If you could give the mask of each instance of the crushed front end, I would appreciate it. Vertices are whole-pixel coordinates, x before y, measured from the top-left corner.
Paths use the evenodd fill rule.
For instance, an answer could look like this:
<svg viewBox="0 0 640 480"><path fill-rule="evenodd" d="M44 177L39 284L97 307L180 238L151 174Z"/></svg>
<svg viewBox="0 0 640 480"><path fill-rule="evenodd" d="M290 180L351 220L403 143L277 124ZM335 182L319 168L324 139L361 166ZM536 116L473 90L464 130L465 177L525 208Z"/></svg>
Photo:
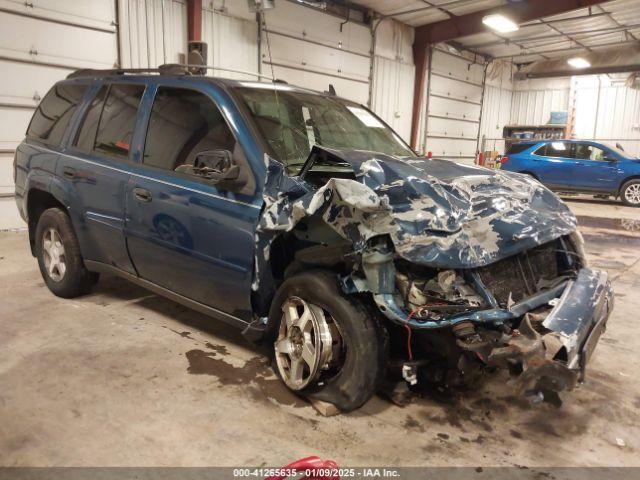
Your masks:
<svg viewBox="0 0 640 480"><path fill-rule="evenodd" d="M534 401L557 399L557 392L573 389L578 382L584 380L586 365L602 333L613 305L613 292L606 273L587 268L579 234L574 233L479 268L461 269L442 269L419 266L396 256L388 242L380 240L362 254L362 270L345 278L343 285L346 292L369 291L382 314L399 327L398 337L406 336L407 343L398 342L396 353L404 359L402 372L405 380L414 385L421 379L456 386L472 384L482 372L491 367L506 368L514 375L513 383L518 393L526 395Z"/></svg>
<svg viewBox="0 0 640 480"><path fill-rule="evenodd" d="M269 173L265 187L265 208L257 230L254 291L256 309L269 302L273 288L293 267L330 269L339 276L344 294L365 296L387 321L392 351L407 382L433 381L451 386L472 384L486 370L501 367L513 372L516 389L536 400L557 397L557 392L571 389L584 378L586 365L604 329L613 304L612 288L605 272L588 269L575 217L558 197L530 177L434 159L400 158L372 152L314 147L298 177L288 177L278 163L265 159Z"/></svg>

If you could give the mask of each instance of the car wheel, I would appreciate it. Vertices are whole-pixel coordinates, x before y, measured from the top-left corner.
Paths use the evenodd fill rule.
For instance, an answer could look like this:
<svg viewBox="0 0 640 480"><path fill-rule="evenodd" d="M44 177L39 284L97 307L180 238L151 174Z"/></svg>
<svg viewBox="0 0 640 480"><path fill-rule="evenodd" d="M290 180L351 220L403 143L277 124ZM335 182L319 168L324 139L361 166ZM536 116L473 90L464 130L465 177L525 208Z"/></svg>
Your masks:
<svg viewBox="0 0 640 480"><path fill-rule="evenodd" d="M95 284L99 277L97 273L90 272L86 269L81 255L78 241L68 216L65 212L57 208L50 208L42 213L36 227L36 254L40 270L44 280L51 292L60 297L67 298L73 298L88 293Z"/></svg>
<svg viewBox="0 0 640 480"><path fill-rule="evenodd" d="M358 299L345 296L340 290L335 274L322 270L309 270L292 276L285 281L276 293L270 311L271 341L276 372L289 389L303 396L332 403L342 411L351 411L363 405L378 389L386 367L387 351L387 332L379 324L377 317Z"/></svg>
<svg viewBox="0 0 640 480"><path fill-rule="evenodd" d="M640 207L640 180L631 180L622 185L620 197L623 203L628 206Z"/></svg>

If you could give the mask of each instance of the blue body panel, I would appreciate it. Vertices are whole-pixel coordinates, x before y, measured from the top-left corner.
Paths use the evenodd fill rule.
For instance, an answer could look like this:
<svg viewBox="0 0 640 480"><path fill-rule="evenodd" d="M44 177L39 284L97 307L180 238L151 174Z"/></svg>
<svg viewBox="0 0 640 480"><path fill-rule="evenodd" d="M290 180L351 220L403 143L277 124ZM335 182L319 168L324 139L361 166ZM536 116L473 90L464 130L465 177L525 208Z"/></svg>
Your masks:
<svg viewBox="0 0 640 480"><path fill-rule="evenodd" d="M629 179L640 177L640 160L627 158L606 145L595 142L572 140L558 140L556 141L572 144L584 144L599 148L605 152L607 159L602 160L579 159L567 157L546 157L535 153L546 144L554 142L554 139L534 142L521 142L529 146L519 153L508 154L508 161L500 168L510 171L531 174L546 186L554 190L605 194L617 196L622 185Z"/></svg>
<svg viewBox="0 0 640 480"><path fill-rule="evenodd" d="M151 282L197 302L210 305L247 323L252 319L251 296L254 250L254 233L262 205L262 187L265 175L264 150L256 141L232 97L213 80L165 76L122 76L90 81L91 86L73 118L67 133L59 146L46 145L30 139L25 140L16 151L16 199L21 215L27 220L28 192L36 190L50 193L68 209L85 260L101 263ZM218 106L240 146L254 178L255 190L249 194L236 194L187 176L143 165L141 161L148 122L158 84L196 90L209 96ZM81 151L71 145L88 106L104 82L145 85L128 159L124 161ZM152 201L143 203L134 198L133 189L141 187L151 192Z"/></svg>

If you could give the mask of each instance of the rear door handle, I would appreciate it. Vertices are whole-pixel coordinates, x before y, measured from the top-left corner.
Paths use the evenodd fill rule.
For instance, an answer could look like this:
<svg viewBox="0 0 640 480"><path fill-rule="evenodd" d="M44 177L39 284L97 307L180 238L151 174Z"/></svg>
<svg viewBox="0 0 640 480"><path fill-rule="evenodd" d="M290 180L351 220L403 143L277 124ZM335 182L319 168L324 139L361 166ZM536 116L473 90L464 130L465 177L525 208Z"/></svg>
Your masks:
<svg viewBox="0 0 640 480"><path fill-rule="evenodd" d="M139 200L143 202L149 202L153 199L152 198L151 192L146 189L138 187L137 187L133 189L134 196Z"/></svg>
<svg viewBox="0 0 640 480"><path fill-rule="evenodd" d="M70 167L67 166L63 167L63 176L67 178L72 179L76 177L76 173L77 173L75 169L71 167Z"/></svg>

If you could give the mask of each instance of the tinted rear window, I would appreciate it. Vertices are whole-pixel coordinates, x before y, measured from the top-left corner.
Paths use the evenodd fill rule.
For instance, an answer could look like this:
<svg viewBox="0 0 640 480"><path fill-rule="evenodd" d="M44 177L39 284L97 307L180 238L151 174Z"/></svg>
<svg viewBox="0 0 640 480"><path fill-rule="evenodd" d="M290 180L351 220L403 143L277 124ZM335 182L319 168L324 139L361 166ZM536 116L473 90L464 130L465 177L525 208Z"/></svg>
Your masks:
<svg viewBox="0 0 640 480"><path fill-rule="evenodd" d="M105 85L99 91L93 99L89 107L86 112L80 129L75 140L74 145L83 151L90 152L93 148L95 141L98 125L104 101L109 87Z"/></svg>
<svg viewBox="0 0 640 480"><path fill-rule="evenodd" d="M127 158L128 156L136 122L138 107L145 89L145 85L112 84L102 110L94 147L96 152L119 158Z"/></svg>
<svg viewBox="0 0 640 480"><path fill-rule="evenodd" d="M516 143L511 145L508 149L506 153L507 155L520 153L529 148L534 144L531 143Z"/></svg>
<svg viewBox="0 0 640 480"><path fill-rule="evenodd" d="M35 112L27 131L27 137L34 138L50 145L59 145L70 122L77 108L88 88L88 85L72 84L60 84L54 86L40 103Z"/></svg>

